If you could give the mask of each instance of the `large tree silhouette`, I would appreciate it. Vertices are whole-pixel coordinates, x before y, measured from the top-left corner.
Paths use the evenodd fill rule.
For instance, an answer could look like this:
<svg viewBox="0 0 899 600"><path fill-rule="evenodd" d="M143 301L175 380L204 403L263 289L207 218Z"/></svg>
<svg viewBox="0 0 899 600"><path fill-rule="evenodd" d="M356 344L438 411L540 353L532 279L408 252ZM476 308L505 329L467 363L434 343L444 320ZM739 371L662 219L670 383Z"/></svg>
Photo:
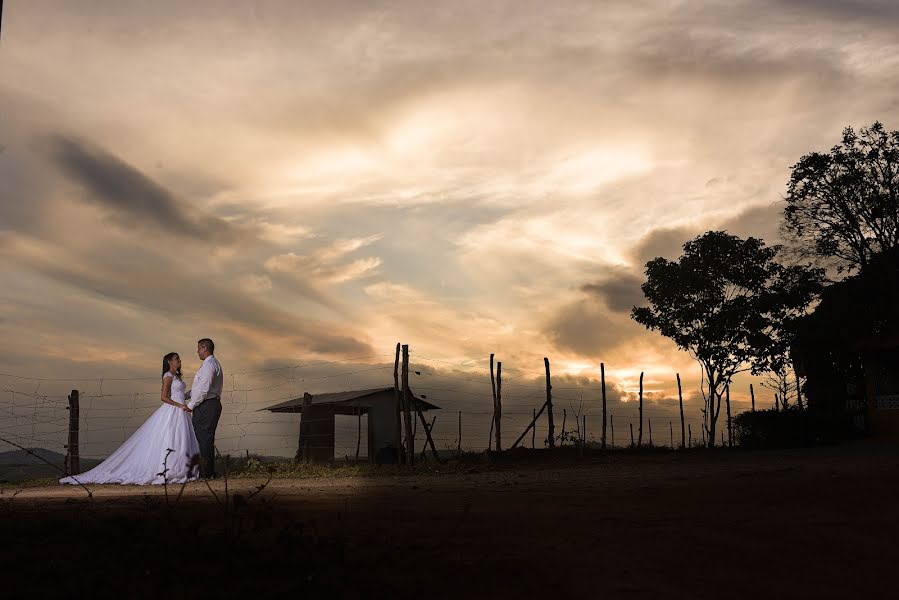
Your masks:
<svg viewBox="0 0 899 600"><path fill-rule="evenodd" d="M788 188L782 233L791 242L800 256L817 258L821 264L836 267L838 273L863 269L874 255L899 245L899 131L887 131L880 122L876 122L869 127L854 131L850 126L844 130L841 143L833 147L829 153L812 152L804 156L793 166Z"/></svg>
<svg viewBox="0 0 899 600"><path fill-rule="evenodd" d="M796 266L787 268L776 261L780 246L766 246L762 240L754 238L742 239L722 231L710 231L684 244L684 253L676 263L660 257L646 263L647 281L641 286L650 306L632 308L632 319L673 340L679 348L688 352L699 362L703 370L704 422L709 447L714 447L716 427L726 387L737 373L749 370L760 372L770 369L777 361L768 355L784 346L782 326L792 314L804 311L819 289L816 280L821 271Z"/></svg>

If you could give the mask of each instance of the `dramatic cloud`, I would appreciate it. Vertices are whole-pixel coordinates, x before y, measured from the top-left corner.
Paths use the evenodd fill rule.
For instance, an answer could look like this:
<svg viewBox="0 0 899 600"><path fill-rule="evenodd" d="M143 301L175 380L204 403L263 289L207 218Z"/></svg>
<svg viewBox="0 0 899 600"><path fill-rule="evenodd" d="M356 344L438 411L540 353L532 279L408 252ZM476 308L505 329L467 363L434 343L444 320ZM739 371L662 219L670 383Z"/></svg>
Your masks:
<svg viewBox="0 0 899 600"><path fill-rule="evenodd" d="M712 228L779 244L780 202L793 164L804 154L837 144L842 128L880 121L895 130L899 113L899 6L896 2L755 0L683 2L589 1L325 2L119 2L7 2L0 60L0 302L3 369L35 376L126 368L155 375L159 352L189 348L201 331L219 336L223 360L244 370L388 354L401 339L416 355L479 367L492 351L538 392L543 357L551 357L558 380L593 389L599 360L609 365L625 408L642 373L660 407L675 396L673 373L682 372L687 403L696 401L697 370L670 341L633 323L628 310L640 302L645 263L657 256L678 259L683 243ZM292 394L391 380L389 371L355 375L356 366L337 362L312 379L292 378ZM432 375L463 377L453 366ZM434 390L462 407L464 397ZM287 385L274 376L258 385Z"/></svg>
<svg viewBox="0 0 899 600"><path fill-rule="evenodd" d="M118 158L96 147L91 147L79 140L56 136L48 142L52 158L73 179L89 192L84 198L98 203L106 209L114 220L124 227L139 228L159 228L161 233L195 237L205 241L215 237L226 239L234 235L232 227L219 218L190 213L170 192L139 171Z"/></svg>

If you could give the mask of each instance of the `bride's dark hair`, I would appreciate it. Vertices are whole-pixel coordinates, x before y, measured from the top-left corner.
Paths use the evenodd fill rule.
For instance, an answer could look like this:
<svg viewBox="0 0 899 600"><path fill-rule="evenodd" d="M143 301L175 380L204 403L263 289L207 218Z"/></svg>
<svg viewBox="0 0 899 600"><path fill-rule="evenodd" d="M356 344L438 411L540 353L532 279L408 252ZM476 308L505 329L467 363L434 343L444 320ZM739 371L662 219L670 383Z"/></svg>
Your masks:
<svg viewBox="0 0 899 600"><path fill-rule="evenodd" d="M162 377L170 370L169 360L179 355L175 351L167 354L163 357L162 370ZM182 376L181 369L180 368L173 374L181 380Z"/></svg>

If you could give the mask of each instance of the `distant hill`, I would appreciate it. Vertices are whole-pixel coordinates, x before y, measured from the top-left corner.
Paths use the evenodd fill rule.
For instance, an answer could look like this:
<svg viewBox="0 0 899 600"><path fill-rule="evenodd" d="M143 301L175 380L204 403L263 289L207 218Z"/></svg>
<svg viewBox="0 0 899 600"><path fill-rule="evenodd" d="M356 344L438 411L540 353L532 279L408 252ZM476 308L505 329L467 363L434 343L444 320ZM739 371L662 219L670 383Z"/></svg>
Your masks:
<svg viewBox="0 0 899 600"><path fill-rule="evenodd" d="M13 483L34 479L61 476L61 472L21 449L12 451L0 452L0 483L6 482ZM66 455L42 448L29 448L31 452L57 466L63 468ZM80 465L82 472L98 465L101 460L80 458Z"/></svg>

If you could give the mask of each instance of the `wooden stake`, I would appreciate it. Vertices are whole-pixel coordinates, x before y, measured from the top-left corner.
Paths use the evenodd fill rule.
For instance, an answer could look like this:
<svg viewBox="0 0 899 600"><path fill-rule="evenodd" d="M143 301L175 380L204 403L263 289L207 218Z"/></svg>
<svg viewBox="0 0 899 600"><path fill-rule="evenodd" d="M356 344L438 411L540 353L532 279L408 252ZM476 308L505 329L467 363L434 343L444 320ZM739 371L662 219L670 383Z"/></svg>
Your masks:
<svg viewBox="0 0 899 600"><path fill-rule="evenodd" d="M491 387L493 403L493 410L488 438L487 450L490 451L493 444L493 434L496 421L496 386L494 378L494 354L490 353L490 371Z"/></svg>
<svg viewBox="0 0 899 600"><path fill-rule="evenodd" d="M649 418L648 421L649 444L650 447L653 446L652 435L651 422L651 418Z"/></svg>
<svg viewBox="0 0 899 600"><path fill-rule="evenodd" d="M553 414L550 372L550 365L549 360L546 356L544 359L546 376L546 394L547 398L546 403L547 409L548 428L547 441L550 448L555 448L554 431Z"/></svg>
<svg viewBox="0 0 899 600"><path fill-rule="evenodd" d="M398 464L405 464L405 452L401 449L403 448L402 439L402 428L401 415L403 404L400 394L399 377L399 365L401 346L398 341L396 348L394 371L394 384L396 408L396 426L395 445Z"/></svg>
<svg viewBox="0 0 899 600"><path fill-rule="evenodd" d="M607 418L607 403L604 370L604 363L601 363L601 382L602 404L602 411L603 419L602 423L601 446L602 449L606 449L606 440Z"/></svg>
<svg viewBox="0 0 899 600"><path fill-rule="evenodd" d="M536 409L532 409L533 411L533 419L531 427L532 429L532 449L536 449L535 448L536 429L535 425L537 417Z"/></svg>
<svg viewBox="0 0 899 600"><path fill-rule="evenodd" d="M509 449L514 449L521 441L525 436L529 430L533 430L533 438L535 435L536 425L536 421L538 417L542 414L546 407L546 403L544 403L538 413L537 409L533 409L533 419L519 437L513 444ZM532 438L532 449L534 446L534 442Z"/></svg>
<svg viewBox="0 0 899 600"><path fill-rule="evenodd" d="M614 426L614 420L613 415L610 415L611 437L611 447L615 448L614 447L615 445Z"/></svg>
<svg viewBox="0 0 899 600"><path fill-rule="evenodd" d="M432 438L431 432L436 420L436 415L433 417L430 426L425 420L423 413L417 406L416 411L419 418L422 423L426 436L426 440L431 449L436 462L441 462L439 456ZM422 453L422 457L425 457L426 448L423 444Z"/></svg>
<svg viewBox="0 0 899 600"><path fill-rule="evenodd" d="M560 445L564 444L564 443L566 432L566 431L567 410L563 409L563 422L561 434L561 440Z"/></svg>
<svg viewBox="0 0 899 600"><path fill-rule="evenodd" d="M681 432L682 434L681 439L681 447L686 447L685 432L684 422L683 399L682 395L681 380L678 372L677 377L678 390L679 398L679 405L681 425Z"/></svg>
<svg viewBox="0 0 899 600"><path fill-rule="evenodd" d="M458 411L458 431L457 452L457 456L461 456L462 450L461 452L462 429L462 411Z"/></svg>
<svg viewBox="0 0 899 600"><path fill-rule="evenodd" d="M673 437L673 426L672 421L669 421L670 437L670 444L672 449L674 448Z"/></svg>
<svg viewBox="0 0 899 600"><path fill-rule="evenodd" d="M750 383L751 404L751 411L755 413L755 401L753 384Z"/></svg>
<svg viewBox="0 0 899 600"><path fill-rule="evenodd" d="M497 366L496 389L496 405L495 409L496 451L498 452L502 451L501 436L502 412L502 386L501 367L502 363L498 361Z"/></svg>
<svg viewBox="0 0 899 600"><path fill-rule="evenodd" d="M630 429L631 447L634 447L634 443L633 426L632 422L629 422Z"/></svg>
<svg viewBox="0 0 899 600"><path fill-rule="evenodd" d="M688 441L688 447L692 447L692 428L691 424L688 424L688 436L689 434Z"/></svg>
<svg viewBox="0 0 899 600"><path fill-rule="evenodd" d="M407 464L411 466L414 464L414 437L411 411L412 405L411 394L409 388L409 346L404 344L402 348L402 392L404 412L404 417L406 437L406 446L405 450L407 457Z"/></svg>
<svg viewBox="0 0 899 600"><path fill-rule="evenodd" d="M638 446L642 446L643 430L643 377L644 375L642 371L640 375L639 390L639 419L638 442Z"/></svg>
<svg viewBox="0 0 899 600"><path fill-rule="evenodd" d="M586 419L585 415L582 415L582 419L581 436L580 443L578 447L579 449L579 457L582 458L583 456L584 449L586 442Z"/></svg>
<svg viewBox="0 0 899 600"><path fill-rule="evenodd" d="M76 475L80 473L79 428L80 415L79 400L79 390L72 390L68 397L69 409L70 413L67 452L65 462L65 476Z"/></svg>

